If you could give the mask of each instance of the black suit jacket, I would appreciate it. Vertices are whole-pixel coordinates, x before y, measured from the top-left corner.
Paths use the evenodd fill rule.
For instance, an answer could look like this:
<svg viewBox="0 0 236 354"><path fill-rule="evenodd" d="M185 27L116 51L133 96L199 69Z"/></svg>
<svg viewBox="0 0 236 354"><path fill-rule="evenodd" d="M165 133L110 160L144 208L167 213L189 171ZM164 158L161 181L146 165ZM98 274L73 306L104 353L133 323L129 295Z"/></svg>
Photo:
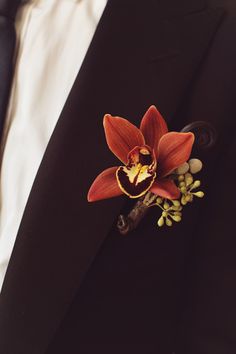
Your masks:
<svg viewBox="0 0 236 354"><path fill-rule="evenodd" d="M47 148L34 183L23 217L0 297L0 354L92 354L96 353L125 354L236 354L235 318L236 247L234 227L235 173L235 66L236 52L234 42L236 29L233 2L207 4L204 0L159 0L134 1L130 0L109 0L81 69L68 98ZM202 180L207 198L186 208L183 221L171 228L158 229L156 225L158 211L153 208L137 229L128 236L120 236L115 227L118 214L130 207L130 202L124 197L88 204L86 197L90 184L100 171L115 164L116 160L106 146L102 124L103 114L109 113L126 117L138 126L144 112L151 104L155 104L167 120L170 130L179 130L190 121L203 120L214 125L219 134L217 143L211 151L201 156L205 164Z"/></svg>

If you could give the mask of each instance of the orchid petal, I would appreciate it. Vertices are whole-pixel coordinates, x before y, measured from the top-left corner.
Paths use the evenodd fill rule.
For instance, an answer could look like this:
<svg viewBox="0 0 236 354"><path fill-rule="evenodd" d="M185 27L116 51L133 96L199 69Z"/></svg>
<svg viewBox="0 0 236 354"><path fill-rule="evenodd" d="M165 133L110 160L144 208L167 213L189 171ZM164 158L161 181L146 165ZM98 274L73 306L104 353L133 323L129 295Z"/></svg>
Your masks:
<svg viewBox="0 0 236 354"><path fill-rule="evenodd" d="M110 149L118 158L122 163L127 164L127 159L128 153L136 146L141 146L145 143L143 135L139 129L134 125L127 120L123 118L119 117L113 117L108 114L104 116L104 126L107 143Z"/></svg>
<svg viewBox="0 0 236 354"><path fill-rule="evenodd" d="M164 119L157 109L153 104L147 111L142 119L140 127L145 139L145 143L153 148L157 156L158 149L158 145L161 137L168 132L168 128L166 123Z"/></svg>
<svg viewBox="0 0 236 354"><path fill-rule="evenodd" d="M175 169L177 168L189 159L194 141L194 133L185 133L171 132L164 135L160 140L158 148L158 162L157 171L159 177L164 177L171 173Z"/></svg>
<svg viewBox="0 0 236 354"><path fill-rule="evenodd" d="M175 183L172 180L168 179L163 179L155 181L150 190L153 193L163 198L172 199L178 199L180 196L180 192L178 188Z"/></svg>
<svg viewBox="0 0 236 354"><path fill-rule="evenodd" d="M97 176L90 188L88 194L87 198L89 202L93 202L99 200L106 199L118 196L123 194L121 190L118 185L116 178L116 171L119 167L112 167L105 170Z"/></svg>

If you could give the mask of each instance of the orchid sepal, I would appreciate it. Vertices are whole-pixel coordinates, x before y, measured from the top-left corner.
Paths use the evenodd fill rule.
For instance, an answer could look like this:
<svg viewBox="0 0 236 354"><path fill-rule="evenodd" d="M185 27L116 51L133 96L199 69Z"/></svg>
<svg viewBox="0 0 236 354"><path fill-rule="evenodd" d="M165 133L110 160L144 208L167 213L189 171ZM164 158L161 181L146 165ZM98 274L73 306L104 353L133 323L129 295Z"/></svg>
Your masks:
<svg viewBox="0 0 236 354"><path fill-rule="evenodd" d="M107 199L119 196L123 194L118 185L117 186L116 175L116 171L118 167L112 167L105 170L98 175L92 184L90 188L88 193L87 198L89 202L93 202L105 199Z"/></svg>
<svg viewBox="0 0 236 354"><path fill-rule="evenodd" d="M130 151L136 146L140 146L146 144L142 133L136 126L131 123L126 119L119 117L114 117L108 114L105 114L103 122L104 128L107 144L109 148L113 153L122 163L127 164L127 157Z"/></svg>

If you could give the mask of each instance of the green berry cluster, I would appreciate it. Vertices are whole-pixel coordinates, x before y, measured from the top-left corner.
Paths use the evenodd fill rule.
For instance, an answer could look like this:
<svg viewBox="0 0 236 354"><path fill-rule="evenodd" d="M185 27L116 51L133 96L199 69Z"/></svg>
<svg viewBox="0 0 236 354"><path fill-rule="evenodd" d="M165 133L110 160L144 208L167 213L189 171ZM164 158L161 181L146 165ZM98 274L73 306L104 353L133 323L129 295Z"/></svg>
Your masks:
<svg viewBox="0 0 236 354"><path fill-rule="evenodd" d="M161 227L165 225L172 226L174 221L175 222L179 223L182 219L182 211L183 207L189 203L193 202L194 197L203 198L204 196L204 192L200 190L196 190L201 186L201 180L194 180L193 174L194 175L201 171L203 165L202 161L196 158L193 158L179 166L169 177L173 179L177 186L180 192L180 196L178 200L165 199L154 194L150 192L147 193L143 201L143 202L147 207L158 206L162 211L161 215L157 222L157 226Z"/></svg>
<svg viewBox="0 0 236 354"><path fill-rule="evenodd" d="M187 172L188 173L182 174L177 176L177 184L179 189L181 193L181 197L177 200L168 200L160 197L156 198L155 203L151 206L155 205L159 207L162 211L161 217L159 218L157 223L160 228L165 225L169 226L173 226L173 222L180 222L182 219L182 211L183 207L192 202L194 197L203 198L205 193L202 191L196 191L196 189L200 187L201 183L199 179L194 181L194 179L191 173Z"/></svg>
<svg viewBox="0 0 236 354"><path fill-rule="evenodd" d="M157 223L159 227L161 227L165 224L168 226L172 226L173 222L173 221L178 222L180 222L182 218L182 208L181 204L179 200L168 200L158 197L156 201L156 205L160 208L162 209L162 214Z"/></svg>
<svg viewBox="0 0 236 354"><path fill-rule="evenodd" d="M194 181L194 179L191 173L186 173L186 174L178 176L178 186L181 193L182 194L181 199L181 203L183 206L190 202L192 202L194 197L195 196L199 198L203 198L204 196L204 192L202 191L196 191L196 189L200 187L201 183L199 179Z"/></svg>

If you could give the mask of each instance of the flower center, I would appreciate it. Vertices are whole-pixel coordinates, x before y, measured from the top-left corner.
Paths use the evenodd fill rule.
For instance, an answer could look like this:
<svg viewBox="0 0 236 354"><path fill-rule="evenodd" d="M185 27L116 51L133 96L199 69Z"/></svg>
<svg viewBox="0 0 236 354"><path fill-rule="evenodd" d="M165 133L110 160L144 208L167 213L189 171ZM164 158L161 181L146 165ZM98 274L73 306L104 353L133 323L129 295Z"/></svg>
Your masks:
<svg viewBox="0 0 236 354"><path fill-rule="evenodd" d="M120 188L123 192L131 198L137 198L145 194L149 190L153 183L156 177L156 160L151 148L147 146L143 146L141 147L136 147L129 153L128 158L128 162L126 166L121 166L117 169L116 174L117 181Z"/></svg>

